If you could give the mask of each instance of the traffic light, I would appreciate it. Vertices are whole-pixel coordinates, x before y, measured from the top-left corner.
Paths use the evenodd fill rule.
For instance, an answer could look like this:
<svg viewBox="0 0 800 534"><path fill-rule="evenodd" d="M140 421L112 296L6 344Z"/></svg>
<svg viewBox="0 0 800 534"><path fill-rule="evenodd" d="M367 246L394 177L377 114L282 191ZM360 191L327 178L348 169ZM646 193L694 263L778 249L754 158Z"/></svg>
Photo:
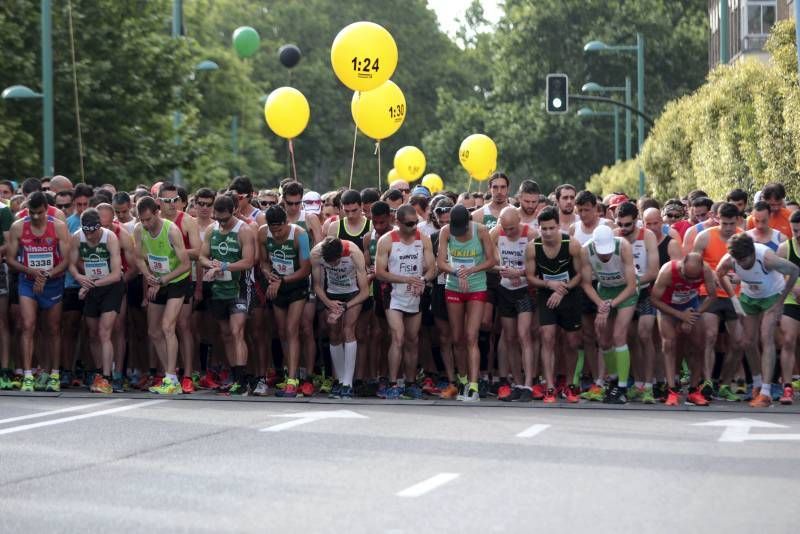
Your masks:
<svg viewBox="0 0 800 534"><path fill-rule="evenodd" d="M546 112L552 114L563 114L568 112L568 100L569 96L568 83L568 76L564 74L548 74L546 78Z"/></svg>

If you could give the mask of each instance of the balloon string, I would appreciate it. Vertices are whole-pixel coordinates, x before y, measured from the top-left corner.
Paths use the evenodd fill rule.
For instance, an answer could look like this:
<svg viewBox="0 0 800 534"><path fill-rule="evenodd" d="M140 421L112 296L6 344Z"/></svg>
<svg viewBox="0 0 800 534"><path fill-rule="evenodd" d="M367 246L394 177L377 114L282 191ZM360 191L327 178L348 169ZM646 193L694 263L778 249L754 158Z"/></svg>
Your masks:
<svg viewBox="0 0 800 534"><path fill-rule="evenodd" d="M288 143L288 147L291 160L293 175L295 181L298 181L297 176L294 153L293 140L289 138Z"/></svg>
<svg viewBox="0 0 800 534"><path fill-rule="evenodd" d="M381 157L380 144L380 140L376 141L375 153L377 156L378 181L378 191L381 191Z"/></svg>
<svg viewBox="0 0 800 534"><path fill-rule="evenodd" d="M469 176L468 186L467 193L471 192L472 175Z"/></svg>
<svg viewBox="0 0 800 534"><path fill-rule="evenodd" d="M356 146L358 129L357 124L354 128L353 145L352 151L351 166L350 173L349 184L348 188L352 189L352 182L354 170L354 162L355 160Z"/></svg>

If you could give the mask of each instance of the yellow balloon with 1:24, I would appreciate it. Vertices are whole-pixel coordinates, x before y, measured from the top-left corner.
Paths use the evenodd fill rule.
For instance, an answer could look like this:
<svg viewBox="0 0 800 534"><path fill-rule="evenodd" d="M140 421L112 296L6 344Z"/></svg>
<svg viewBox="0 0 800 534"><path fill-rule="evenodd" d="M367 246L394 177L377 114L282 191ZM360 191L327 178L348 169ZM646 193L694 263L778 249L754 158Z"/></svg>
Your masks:
<svg viewBox="0 0 800 534"><path fill-rule="evenodd" d="M493 140L484 134L472 134L463 140L459 149L459 160L461 164L471 177L478 181L482 181L487 180L496 169L497 155L497 147Z"/></svg>
<svg viewBox="0 0 800 534"><path fill-rule="evenodd" d="M266 122L272 131L280 137L288 139L295 138L303 132L309 122L310 114L310 109L307 99L300 91L292 87L281 87L271 92L266 100L264 110Z"/></svg>
<svg viewBox="0 0 800 534"><path fill-rule="evenodd" d="M332 43L331 52L331 63L334 71L339 80L347 87L354 91L369 91L375 89L390 79L396 68L398 61L398 49L393 37L385 28L372 22L360 21L348 25L339 32Z"/></svg>
<svg viewBox="0 0 800 534"><path fill-rule="evenodd" d="M438 175L434 173L429 173L422 178L421 184L427 188L432 194L436 194L444 189L444 184L442 178Z"/></svg>
<svg viewBox="0 0 800 534"><path fill-rule="evenodd" d="M403 123L406 115L406 101L402 91L393 81L389 80L377 88L366 92L355 92L351 101L351 114L359 130L369 137L378 141L388 138L396 132Z"/></svg>
<svg viewBox="0 0 800 534"><path fill-rule="evenodd" d="M397 170L399 177L407 182L411 182L416 180L422 176L425 170L426 164L426 160L422 151L418 148L414 146L405 146L398 150L394 157L394 168Z"/></svg>

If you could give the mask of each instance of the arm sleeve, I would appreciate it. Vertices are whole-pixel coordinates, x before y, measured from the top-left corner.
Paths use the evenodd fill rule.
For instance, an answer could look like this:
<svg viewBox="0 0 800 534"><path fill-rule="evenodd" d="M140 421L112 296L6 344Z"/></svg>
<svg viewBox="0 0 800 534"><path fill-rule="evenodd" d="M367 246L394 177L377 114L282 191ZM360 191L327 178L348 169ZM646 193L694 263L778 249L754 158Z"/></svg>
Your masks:
<svg viewBox="0 0 800 534"><path fill-rule="evenodd" d="M308 234L306 232L302 232L298 237L299 252L301 260L306 260L310 258L310 251Z"/></svg>

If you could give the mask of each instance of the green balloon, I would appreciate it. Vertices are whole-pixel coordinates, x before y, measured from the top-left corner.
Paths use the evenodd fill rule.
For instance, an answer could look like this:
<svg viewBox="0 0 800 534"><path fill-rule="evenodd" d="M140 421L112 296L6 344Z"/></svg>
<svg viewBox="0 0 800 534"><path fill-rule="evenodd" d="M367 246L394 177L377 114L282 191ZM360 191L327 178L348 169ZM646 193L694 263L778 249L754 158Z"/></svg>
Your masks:
<svg viewBox="0 0 800 534"><path fill-rule="evenodd" d="M260 42L260 38L258 33L254 28L247 26L243 26L236 29L233 34L233 46L239 56L243 58L252 56L258 49Z"/></svg>

